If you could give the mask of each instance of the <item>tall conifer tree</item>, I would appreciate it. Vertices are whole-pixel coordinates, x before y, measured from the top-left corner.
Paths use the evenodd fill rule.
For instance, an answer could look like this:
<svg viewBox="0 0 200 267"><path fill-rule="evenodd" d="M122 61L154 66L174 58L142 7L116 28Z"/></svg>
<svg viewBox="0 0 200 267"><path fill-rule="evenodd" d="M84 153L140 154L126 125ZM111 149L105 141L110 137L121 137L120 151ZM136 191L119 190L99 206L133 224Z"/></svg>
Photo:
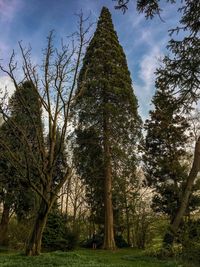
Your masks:
<svg viewBox="0 0 200 267"><path fill-rule="evenodd" d="M188 153L185 147L186 143L189 141L189 137L187 133L189 129L189 125L186 118L181 114L180 105L177 101L176 97L173 96L173 91L162 87L158 81L157 86L157 90L152 102L156 108L150 112L150 118L146 123L146 128L147 132L145 144L146 152L144 156L145 168L145 172L148 185L154 190L154 194L152 206L156 212L161 212L168 215L172 222L180 204L182 194L188 174ZM190 204L189 209L193 210L198 202L198 196L194 196L190 198Z"/></svg>
<svg viewBox="0 0 200 267"><path fill-rule="evenodd" d="M82 152L85 156L85 158L90 157L96 157L96 166L93 158L90 172L88 173L88 179L94 179L91 185L95 184L95 179L101 179L102 186L99 194L103 192L104 226L104 242L103 247L106 249L115 249L112 195L113 185L118 179L124 175L124 167L127 161L132 160L133 164L130 171L134 172L136 159L134 152L140 133L141 120L137 111L138 106L136 97L133 92L132 84L125 55L122 48L119 43L117 35L114 29L110 13L108 9L103 7L97 26L97 28L87 50L80 73L77 92L76 94L77 100L74 108L77 113L78 118L77 137L77 149L81 147ZM84 173L83 169L89 167L90 160L85 160L85 164L82 160L82 173ZM94 149L98 147L98 153L87 153L88 149ZM89 177L92 172L94 176Z"/></svg>
<svg viewBox="0 0 200 267"><path fill-rule="evenodd" d="M29 164L29 172L24 169L19 170L13 163L12 158L7 155L9 149L12 153L13 157L16 157L19 161L24 162L26 161L25 147L25 143L19 142L18 131L20 129L25 138L29 140L31 148L34 153L36 158L38 158L38 151L37 140L38 136L36 132L39 131L41 135L40 136L42 142L42 134L43 128L41 118L41 106L38 99L38 96L35 91L31 82L27 81L21 85L19 90L14 93L10 100L9 106L10 112L10 117L0 126L0 137L6 147L0 147L0 164L1 168L0 175L0 184L2 181L3 187L0 194L3 199L4 207L2 219L0 225L0 244L6 244L8 240L7 234L10 212L13 208L19 219L23 219L28 216L34 213L39 199L32 190L27 180L22 177L22 173L25 172L30 176L29 179L37 181L38 173L34 164ZM30 119L30 112L32 115L32 119Z"/></svg>

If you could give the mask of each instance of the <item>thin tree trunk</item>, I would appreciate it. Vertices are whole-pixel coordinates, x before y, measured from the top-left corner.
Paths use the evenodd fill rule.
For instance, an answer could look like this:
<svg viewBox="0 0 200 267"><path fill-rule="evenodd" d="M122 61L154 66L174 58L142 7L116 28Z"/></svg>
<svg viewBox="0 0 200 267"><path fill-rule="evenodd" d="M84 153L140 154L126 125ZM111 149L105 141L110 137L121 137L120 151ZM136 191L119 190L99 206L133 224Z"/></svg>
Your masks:
<svg viewBox="0 0 200 267"><path fill-rule="evenodd" d="M112 196L112 178L111 159L109 143L108 121L105 114L104 116L104 147L105 167L105 171L104 192L104 204L105 212L104 233L104 239L103 248L106 249L110 249L112 250L116 248L114 236L114 228L113 217Z"/></svg>
<svg viewBox="0 0 200 267"><path fill-rule="evenodd" d="M129 214L129 210L127 206L126 207L126 220L127 234L127 242L129 246L131 245L130 238L130 223Z"/></svg>
<svg viewBox="0 0 200 267"><path fill-rule="evenodd" d="M63 213L64 201L64 185L61 190L61 215Z"/></svg>
<svg viewBox="0 0 200 267"><path fill-rule="evenodd" d="M8 206L5 202L3 206L3 210L0 226L0 246L7 246L8 244L8 229L9 219L10 209L9 204Z"/></svg>
<svg viewBox="0 0 200 267"><path fill-rule="evenodd" d="M169 231L166 234L164 238L164 246L171 246L173 243L175 235L176 235L179 228L184 215L188 206L189 198L192 192L192 188L196 177L197 177L197 175L200 170L200 136L199 136L195 146L195 149L193 163L191 170L188 176L187 181L182 197L180 204L180 206L175 216L170 225Z"/></svg>
<svg viewBox="0 0 200 267"><path fill-rule="evenodd" d="M65 211L67 215L68 213L69 199L70 192L71 188L71 177L69 177L67 182L67 186L66 199L66 206Z"/></svg>
<svg viewBox="0 0 200 267"><path fill-rule="evenodd" d="M76 223L77 211L77 206L76 197L75 200L74 206L73 209L74 207L73 214L73 231L77 230L76 229L77 221Z"/></svg>
<svg viewBox="0 0 200 267"><path fill-rule="evenodd" d="M41 251L42 237L44 229L46 225L49 209L43 199L41 202L39 211L35 221L34 226L27 244L26 249L26 255L29 256L35 256L39 255Z"/></svg>

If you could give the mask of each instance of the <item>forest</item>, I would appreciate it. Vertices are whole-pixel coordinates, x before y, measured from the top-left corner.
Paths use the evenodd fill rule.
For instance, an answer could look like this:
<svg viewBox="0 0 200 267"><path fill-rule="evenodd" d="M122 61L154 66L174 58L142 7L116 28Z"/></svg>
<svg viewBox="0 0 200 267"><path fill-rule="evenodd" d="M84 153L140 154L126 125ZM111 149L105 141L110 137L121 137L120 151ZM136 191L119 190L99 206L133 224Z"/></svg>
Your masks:
<svg viewBox="0 0 200 267"><path fill-rule="evenodd" d="M38 63L32 55L32 48L22 41L18 43L19 55L13 50L6 65L0 60L0 73L8 78L14 88L14 93L10 96L8 88L0 85L0 266L70 266L117 267L140 266L178 266L193 267L200 266L200 112L199 108L200 88L200 0L185 0L179 4L180 21L174 28L168 28L166 50L156 70L154 84L155 89L147 119L140 114L140 106L134 85L135 74L130 72L127 57L118 37L110 10L103 6L95 24L82 10L76 16L76 30L67 39L67 44L62 40L59 48L56 43L56 31L50 30L40 57L42 64ZM177 0L166 1L163 7L160 0L136 0L136 12L143 16L146 24L158 17L162 28L163 19L162 15L163 9L169 6L176 6ZM105 0L115 8L114 12L121 15L122 24L134 0Z"/></svg>

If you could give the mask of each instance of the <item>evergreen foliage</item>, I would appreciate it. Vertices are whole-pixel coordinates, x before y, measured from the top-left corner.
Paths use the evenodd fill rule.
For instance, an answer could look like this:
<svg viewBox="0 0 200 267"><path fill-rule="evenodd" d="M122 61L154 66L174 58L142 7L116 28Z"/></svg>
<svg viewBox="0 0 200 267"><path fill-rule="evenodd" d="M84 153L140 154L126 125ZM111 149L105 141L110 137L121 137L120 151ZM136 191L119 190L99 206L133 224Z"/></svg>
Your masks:
<svg viewBox="0 0 200 267"><path fill-rule="evenodd" d="M0 227L0 244L4 245L8 245L8 225L10 217L10 213L14 210L19 221L31 216L34 214L39 202L39 199L30 187L29 180L33 180L37 181L37 174L38 176L37 167L31 161L28 169L19 169L15 164L16 160L22 164L27 161L27 157L25 147L26 144L25 139L27 139L36 158L38 157L37 146L36 131L41 131L42 135L41 111L38 97L32 87L31 82L24 82L14 94L11 98L9 104L9 108L10 116L6 118L6 119L1 126L0 131L1 144L0 151L0 198L3 203L3 210ZM21 137L25 141L23 142L19 141ZM30 122L30 112L32 115L32 119ZM27 179L24 179L25 175L26 173ZM9 154L12 155L10 158Z"/></svg>
<svg viewBox="0 0 200 267"><path fill-rule="evenodd" d="M184 33L181 37L176 39L172 37L168 43L167 47L170 53L164 57L163 62L164 64L158 69L157 74L159 78L166 86L170 86L175 91L179 90L181 103L187 108L191 106L187 104L195 102L199 99L199 91L200 79L199 75L200 71L200 56L199 58L200 50L200 41L199 37L200 25L200 19L199 15L200 9L200 2L197 0L186 0L181 2L181 5L178 10L181 15L180 24L177 24L175 28L169 30L170 36L174 34ZM146 18L152 19L155 15L161 15L162 9L162 1L156 0L152 0L148 1L144 0L137 0L137 9L140 13L144 13ZM117 8L127 11L128 6L129 0L113 0L117 2ZM171 1L166 0L166 3L174 4L178 1L171 0Z"/></svg>
<svg viewBox="0 0 200 267"><path fill-rule="evenodd" d="M62 250L67 248L67 242L64 238L66 230L66 225L65 227L66 222L66 218L59 212L58 207L57 208L55 204L54 206L48 217L47 223L44 232L43 237L43 241L42 243L44 248L48 249L49 250L59 250L62 246Z"/></svg>
<svg viewBox="0 0 200 267"><path fill-rule="evenodd" d="M64 175L67 167L69 165L67 164L68 156L66 147L66 143L61 143L61 133L59 128L57 128L56 133L56 137L55 152L57 155L55 161L53 173L54 173L53 178L54 176L52 183L52 187L53 189L57 185ZM47 148L48 146L49 136L48 135L47 142Z"/></svg>
<svg viewBox="0 0 200 267"><path fill-rule="evenodd" d="M38 98L35 92L32 88L32 84L29 82L24 82L20 88L20 90L15 92L11 98L9 104L10 116L2 125L0 131L1 139L4 141L5 147L1 147L1 165L3 164L1 171L1 179L3 179L4 192L5 198L10 198L10 207L14 208L19 220L26 216L36 208L38 202L34 193L30 188L28 180L24 180L21 171L25 172L27 170L20 170L15 167L14 161L7 154L9 149L12 153L20 162L26 162L26 156L24 147L25 143L20 142L19 139L18 132L30 141L31 147L37 158L37 148L36 131L42 131L41 114L40 104L39 103ZM30 175L30 179L37 180L37 171L33 163L26 175ZM33 121L30 121L30 111L32 115ZM12 127L14 123L15 127ZM9 122L12 121L12 124Z"/></svg>
<svg viewBox="0 0 200 267"><path fill-rule="evenodd" d="M96 30L87 50L80 73L78 83L78 88L76 94L76 103L73 110L77 112L76 141L76 147L74 151L76 164L78 173L85 182L87 186L87 197L92 207L96 214L102 214L105 205L102 201L105 196L106 170L111 167L113 184L112 188L120 188L120 180L126 178L128 172L129 176L134 174L136 163L136 147L140 133L141 120L137 112L138 105L137 100L133 92L132 84L129 71L127 65L126 58L122 48L119 43L118 38L112 23L111 15L108 9L104 7L101 13ZM117 200L112 203L115 207ZM107 164L111 166L107 168Z"/></svg>
<svg viewBox="0 0 200 267"><path fill-rule="evenodd" d="M62 214L61 213L59 209L57 204L55 203L48 217L47 223L44 232L42 245L43 243L43 248L52 251L56 250L60 250L65 251L75 249L78 244L78 237L77 233L73 233L70 229L68 229L66 224L67 220L67 216Z"/></svg>
<svg viewBox="0 0 200 267"><path fill-rule="evenodd" d="M145 127L147 131L145 143L145 152L144 159L146 179L147 183L153 190L155 192L152 205L154 211L163 213L169 215L172 220L180 204L182 193L188 174L188 153L185 148L185 144L187 143L189 138L186 131L189 129L189 125L185 117L180 112L180 107L177 103L176 99L173 95L171 90L160 87L157 90L152 102L156 108L150 112L150 119L146 121ZM194 197L190 199L191 204L190 209L196 209L194 203L196 202L198 197Z"/></svg>
<svg viewBox="0 0 200 267"><path fill-rule="evenodd" d="M104 217L103 210L104 173L103 172L103 151L101 146L98 142L98 137L94 130L90 128L91 129L85 130L76 129L76 145L74 151L74 157L75 159L77 172L81 175L81 178L86 186L86 200L91 212L90 219L93 223L95 223L102 226L104 222L103 217Z"/></svg>

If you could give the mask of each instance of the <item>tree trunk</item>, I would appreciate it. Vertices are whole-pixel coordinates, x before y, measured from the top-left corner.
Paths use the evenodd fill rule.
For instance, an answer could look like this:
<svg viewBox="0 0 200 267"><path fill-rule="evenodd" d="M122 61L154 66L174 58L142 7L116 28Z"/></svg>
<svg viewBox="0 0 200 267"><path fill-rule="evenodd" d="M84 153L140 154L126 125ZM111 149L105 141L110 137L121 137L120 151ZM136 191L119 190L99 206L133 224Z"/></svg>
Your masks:
<svg viewBox="0 0 200 267"><path fill-rule="evenodd" d="M35 256L39 255L41 251L42 237L44 229L46 225L49 209L49 208L44 200L41 200L41 202L38 214L37 215L31 234L26 247L26 255L29 256Z"/></svg>
<svg viewBox="0 0 200 267"><path fill-rule="evenodd" d="M104 192L104 206L105 210L104 233L104 239L103 248L106 249L110 249L112 250L116 248L114 236L114 228L113 217L112 196L112 176L111 163L111 159L109 143L109 141L108 120L106 119L106 115L103 116L105 116L104 121L104 149L105 167L105 171Z"/></svg>
<svg viewBox="0 0 200 267"><path fill-rule="evenodd" d="M61 189L61 214L63 214L64 200L64 193L65 189L64 191L64 185Z"/></svg>
<svg viewBox="0 0 200 267"><path fill-rule="evenodd" d="M127 206L126 207L126 220L127 234L127 242L129 246L131 245L130 236L130 223L129 214L129 210Z"/></svg>
<svg viewBox="0 0 200 267"><path fill-rule="evenodd" d="M10 209L9 204L8 206L5 202L3 206L3 210L0 226L0 246L7 246L8 244L8 229L9 219Z"/></svg>
<svg viewBox="0 0 200 267"><path fill-rule="evenodd" d="M71 177L69 177L67 182L67 186L66 199L66 204L65 213L68 214L69 199L70 192L71 188Z"/></svg>
<svg viewBox="0 0 200 267"><path fill-rule="evenodd" d="M188 176L186 185L181 199L180 206L176 213L174 218L171 223L168 231L165 235L164 240L164 246L171 246L173 243L175 235L176 235L182 220L187 208L189 200L189 198L192 192L192 188L196 177L197 177L198 172L200 171L200 136L199 136L195 146L195 149L193 163L191 170Z"/></svg>

